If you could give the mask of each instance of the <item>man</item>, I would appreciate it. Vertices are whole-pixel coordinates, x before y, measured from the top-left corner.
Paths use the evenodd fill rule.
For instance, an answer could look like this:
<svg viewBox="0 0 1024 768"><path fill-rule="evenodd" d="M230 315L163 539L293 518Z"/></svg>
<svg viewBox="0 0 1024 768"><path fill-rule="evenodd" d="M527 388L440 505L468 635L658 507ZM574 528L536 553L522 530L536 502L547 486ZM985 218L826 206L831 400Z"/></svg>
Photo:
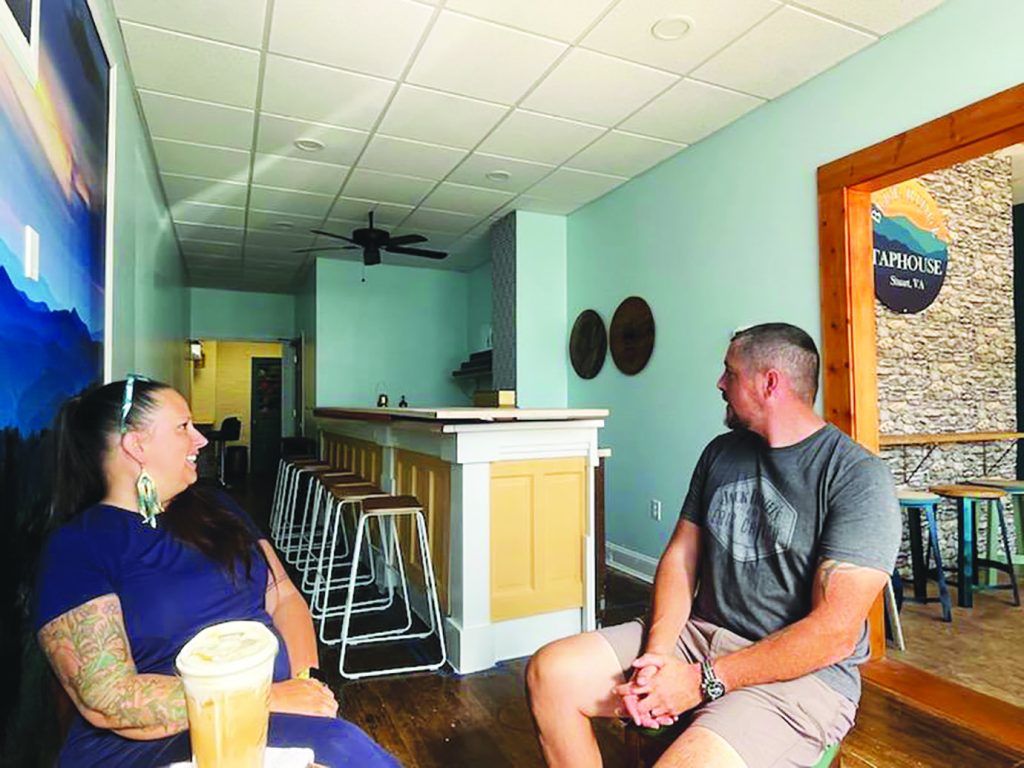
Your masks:
<svg viewBox="0 0 1024 768"><path fill-rule="evenodd" d="M527 666L528 694L545 758L550 766L601 766L601 757L588 719L626 715L647 728L669 724L696 707L690 724L667 751L657 766L748 768L815 765L825 747L841 739L852 725L861 688L857 666L868 657L866 616L893 568L901 533L900 514L890 473L884 463L820 418L813 410L820 361L813 340L798 327L772 322L740 331L731 340L718 386L726 403L726 424L732 431L713 439L699 459L674 533L657 567L649 622L628 623L556 641L538 651Z"/></svg>

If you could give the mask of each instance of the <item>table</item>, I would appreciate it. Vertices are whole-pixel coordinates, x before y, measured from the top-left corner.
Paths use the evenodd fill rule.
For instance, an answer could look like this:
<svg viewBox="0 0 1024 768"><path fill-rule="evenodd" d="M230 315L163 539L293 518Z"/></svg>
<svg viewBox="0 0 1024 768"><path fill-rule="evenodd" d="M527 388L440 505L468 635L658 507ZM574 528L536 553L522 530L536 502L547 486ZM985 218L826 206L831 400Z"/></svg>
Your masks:
<svg viewBox="0 0 1024 768"><path fill-rule="evenodd" d="M940 445L976 443L983 445L983 474L988 475L989 467L984 446L989 443L1024 439L1024 433L1004 431L1004 432L942 433L920 433L885 435L879 436L879 446L883 448L888 447L902 447L904 462L904 483L909 484L914 476L928 460L936 448ZM906 473L906 447L915 446L926 446L928 450L911 472ZM1014 446L1010 445L991 466L997 466Z"/></svg>

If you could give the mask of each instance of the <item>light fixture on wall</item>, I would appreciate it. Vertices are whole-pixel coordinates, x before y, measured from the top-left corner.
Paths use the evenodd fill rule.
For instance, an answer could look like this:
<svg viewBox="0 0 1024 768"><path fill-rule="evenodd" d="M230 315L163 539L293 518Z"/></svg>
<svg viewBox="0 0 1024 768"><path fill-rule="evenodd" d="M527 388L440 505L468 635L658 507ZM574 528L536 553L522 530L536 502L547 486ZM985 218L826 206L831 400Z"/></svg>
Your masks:
<svg viewBox="0 0 1024 768"><path fill-rule="evenodd" d="M203 348L202 341L197 339L191 339L189 342L189 353L188 358L196 369L203 368L205 364L205 356Z"/></svg>

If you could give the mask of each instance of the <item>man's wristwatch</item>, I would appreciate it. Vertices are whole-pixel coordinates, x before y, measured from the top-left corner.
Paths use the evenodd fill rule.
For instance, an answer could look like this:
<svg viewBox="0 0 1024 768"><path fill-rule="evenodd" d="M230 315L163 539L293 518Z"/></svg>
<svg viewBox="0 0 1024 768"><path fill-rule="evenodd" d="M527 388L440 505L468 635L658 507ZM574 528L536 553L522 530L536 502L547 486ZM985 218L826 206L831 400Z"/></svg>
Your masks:
<svg viewBox="0 0 1024 768"><path fill-rule="evenodd" d="M709 658L705 658L701 663L701 673L702 679L700 688L704 703L708 703L714 701L722 697L727 692L724 684L717 676L713 667L713 663Z"/></svg>

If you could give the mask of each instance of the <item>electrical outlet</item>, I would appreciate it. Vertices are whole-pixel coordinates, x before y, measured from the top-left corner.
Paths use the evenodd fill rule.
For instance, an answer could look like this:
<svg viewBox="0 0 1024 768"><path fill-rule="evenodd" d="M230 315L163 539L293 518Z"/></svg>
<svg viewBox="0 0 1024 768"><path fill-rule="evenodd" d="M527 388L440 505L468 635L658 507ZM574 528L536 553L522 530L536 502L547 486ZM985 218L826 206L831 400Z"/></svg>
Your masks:
<svg viewBox="0 0 1024 768"><path fill-rule="evenodd" d="M660 500L652 499L650 502L650 512L652 519L660 521L662 518L662 504Z"/></svg>

